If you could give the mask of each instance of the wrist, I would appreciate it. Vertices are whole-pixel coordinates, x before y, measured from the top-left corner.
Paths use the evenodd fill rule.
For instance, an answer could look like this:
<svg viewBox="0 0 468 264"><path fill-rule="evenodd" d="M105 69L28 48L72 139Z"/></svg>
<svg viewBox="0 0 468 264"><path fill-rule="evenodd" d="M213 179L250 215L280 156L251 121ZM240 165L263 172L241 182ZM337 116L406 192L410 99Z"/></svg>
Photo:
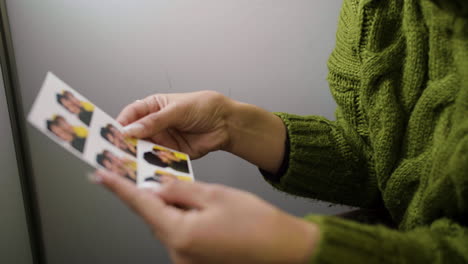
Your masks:
<svg viewBox="0 0 468 264"><path fill-rule="evenodd" d="M271 173L276 173L282 163L284 155L286 135L286 130L285 126L280 118L272 113L254 105L244 103L229 99L227 105L226 125L229 140L223 149L224 150L240 157Z"/></svg>
<svg viewBox="0 0 468 264"><path fill-rule="evenodd" d="M298 221L299 229L302 230L302 234L300 241L298 242L300 246L297 248L297 253L299 257L297 263L302 264L310 263L313 255L316 250L319 238L319 228L317 224L305 221L299 218L296 218L296 221Z"/></svg>
<svg viewBox="0 0 468 264"><path fill-rule="evenodd" d="M304 264L309 263L317 247L319 237L319 228L317 224L305 221L303 219L287 214L283 213L284 218L281 222L283 227L281 231L277 234L282 250L277 250L277 258L283 261L278 263Z"/></svg>
<svg viewBox="0 0 468 264"><path fill-rule="evenodd" d="M242 136L242 127L246 126L248 122L246 116L245 118L246 112L247 104L234 100L230 98L227 98L226 109L227 109L227 113L225 118L227 134L228 134L228 142L224 146L223 150L230 153L235 154L236 150L236 146L240 144Z"/></svg>

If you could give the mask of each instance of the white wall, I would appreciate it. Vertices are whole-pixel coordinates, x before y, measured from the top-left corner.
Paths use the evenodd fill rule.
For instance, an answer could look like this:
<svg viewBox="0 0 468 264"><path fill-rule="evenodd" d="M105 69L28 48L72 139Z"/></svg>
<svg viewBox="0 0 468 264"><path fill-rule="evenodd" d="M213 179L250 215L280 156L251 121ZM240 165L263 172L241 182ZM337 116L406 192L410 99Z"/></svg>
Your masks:
<svg viewBox="0 0 468 264"><path fill-rule="evenodd" d="M285 111L301 114L320 114L332 119L335 106L329 93L326 81L326 60L334 45L335 28L341 1L319 0L135 0L40 0L8 0L8 8L23 98L24 110L28 112L47 71L51 70L114 117L127 103L155 92L185 92L203 89L217 90L236 99L259 105L271 111ZM168 263L167 256L161 246L151 238L147 227L115 198L102 189L87 183L85 173L90 169L31 128L29 133L43 229L49 263ZM311 213L336 213L344 209L279 193L264 182L255 167L226 153L214 153L194 163L196 178L201 181L218 182L253 192L272 203L296 215Z"/></svg>
<svg viewBox="0 0 468 264"><path fill-rule="evenodd" d="M15 148L13 142L13 136L11 131L10 122L6 101L4 83L0 67L0 133L1 137L0 144L0 166L1 170L0 177L0 263L8 263L27 264L32 263L32 258L27 225L26 220L21 187L15 153Z"/></svg>

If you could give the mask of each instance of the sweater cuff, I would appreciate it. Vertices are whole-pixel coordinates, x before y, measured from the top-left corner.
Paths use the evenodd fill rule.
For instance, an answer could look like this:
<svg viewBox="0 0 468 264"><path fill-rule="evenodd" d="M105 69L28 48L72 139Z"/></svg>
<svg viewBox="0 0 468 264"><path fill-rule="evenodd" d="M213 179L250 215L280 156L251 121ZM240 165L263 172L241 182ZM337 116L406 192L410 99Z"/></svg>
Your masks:
<svg viewBox="0 0 468 264"><path fill-rule="evenodd" d="M310 263L318 264L325 263L380 263L383 253L382 248L376 250L376 245L380 246L382 242L377 235L368 231L360 224L330 216L310 215L305 217L306 220L315 223L318 227L320 231L319 241L311 258Z"/></svg>
<svg viewBox="0 0 468 264"><path fill-rule="evenodd" d="M316 224L319 230L319 236L317 245L312 255L309 263L320 264L347 263L436 263L466 263L467 256L465 247L467 239L465 228L452 220L445 218L434 221L431 225L420 227L404 232L379 225L367 225L333 216L308 215L304 219Z"/></svg>
<svg viewBox="0 0 468 264"><path fill-rule="evenodd" d="M366 225L351 221L332 216L307 215L305 220L315 223L318 227L320 231L319 240L314 252L309 263L319 264L346 263L387 263L386 259L396 257L395 254L399 255L398 246L392 238L391 233L398 231L391 230L382 226L376 226ZM383 236L382 231L386 231L385 236Z"/></svg>
<svg viewBox="0 0 468 264"><path fill-rule="evenodd" d="M290 145L288 167L284 174L279 177L273 177L269 174L262 173L266 180L277 189L293 194L336 203L345 203L351 205L358 204L352 200L361 198L358 193L352 191L360 188L358 181L351 181L349 177L353 172L350 161L355 159L352 154L344 139L333 130L333 126L330 121L325 118L318 116L298 116L285 113L274 113L282 119L287 129Z"/></svg>

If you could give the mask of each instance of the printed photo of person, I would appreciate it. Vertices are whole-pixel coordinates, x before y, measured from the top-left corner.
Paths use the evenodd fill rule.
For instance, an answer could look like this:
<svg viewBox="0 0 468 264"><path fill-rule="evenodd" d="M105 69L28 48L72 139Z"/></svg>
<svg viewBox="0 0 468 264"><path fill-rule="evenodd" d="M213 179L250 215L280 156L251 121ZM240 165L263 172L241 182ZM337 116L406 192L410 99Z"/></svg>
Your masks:
<svg viewBox="0 0 468 264"><path fill-rule="evenodd" d="M91 103L78 100L70 91L65 90L60 93L56 94L56 98L58 103L71 113L78 116L79 119L88 126L89 126L93 115L94 107Z"/></svg>
<svg viewBox="0 0 468 264"><path fill-rule="evenodd" d="M137 164L134 160L127 158L123 157L119 157L107 150L105 150L96 156L96 160L98 164L110 171L115 173L120 176L125 177L134 182L136 182L137 172Z"/></svg>
<svg viewBox="0 0 468 264"><path fill-rule="evenodd" d="M129 154L130 154L136 157L137 145L137 140L132 138L126 138L114 125L110 124L106 125L106 126L101 128L100 133L102 137L115 146Z"/></svg>
<svg viewBox="0 0 468 264"><path fill-rule="evenodd" d="M160 170L156 170L158 171L155 171L154 175L147 177L146 177L144 181L147 182L154 182L161 183L161 180L160 180L162 176L167 177L169 177L177 180L188 181L192 181L192 178L185 176L175 175L169 172L164 171Z"/></svg>
<svg viewBox="0 0 468 264"><path fill-rule="evenodd" d="M69 143L72 147L82 153L85 145L88 134L88 130L84 127L78 126L72 126L63 116L59 115L55 115L50 119L46 120L46 128L55 135L62 140Z"/></svg>
<svg viewBox="0 0 468 264"><path fill-rule="evenodd" d="M144 159L149 163L156 166L160 167L165 168L169 167L177 171L189 174L189 167L186 155L182 153L174 152L168 149L158 146L154 146L152 150L144 153Z"/></svg>

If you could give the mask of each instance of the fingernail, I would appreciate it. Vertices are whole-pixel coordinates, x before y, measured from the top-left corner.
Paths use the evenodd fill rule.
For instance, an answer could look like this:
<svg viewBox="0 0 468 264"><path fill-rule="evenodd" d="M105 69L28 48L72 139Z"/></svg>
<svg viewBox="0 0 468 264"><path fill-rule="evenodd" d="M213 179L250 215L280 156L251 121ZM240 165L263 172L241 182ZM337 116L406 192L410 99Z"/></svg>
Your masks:
<svg viewBox="0 0 468 264"><path fill-rule="evenodd" d="M93 183L98 184L102 182L102 178L101 175L99 175L95 173L88 173L88 180Z"/></svg>
<svg viewBox="0 0 468 264"><path fill-rule="evenodd" d="M139 134L143 131L144 127L142 124L138 123L133 123L129 125L128 125L123 128L123 132L128 135L132 135Z"/></svg>

